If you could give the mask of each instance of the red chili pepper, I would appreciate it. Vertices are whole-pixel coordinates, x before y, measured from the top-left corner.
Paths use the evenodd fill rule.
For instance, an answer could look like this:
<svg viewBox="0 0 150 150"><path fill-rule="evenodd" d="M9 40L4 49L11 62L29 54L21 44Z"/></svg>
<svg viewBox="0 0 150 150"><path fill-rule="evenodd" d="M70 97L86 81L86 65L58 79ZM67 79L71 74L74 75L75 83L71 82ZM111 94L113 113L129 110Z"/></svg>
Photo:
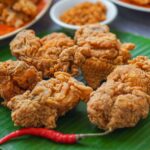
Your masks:
<svg viewBox="0 0 150 150"><path fill-rule="evenodd" d="M58 143L69 144L73 144L77 143L78 140L86 137L101 136L105 135L111 132L112 131L107 131L103 133L91 134L64 134L53 130L49 130L44 128L23 128L25 129L21 129L13 132L6 136L1 139L0 140L0 145L14 138L19 137L25 135L32 135L46 138Z"/></svg>

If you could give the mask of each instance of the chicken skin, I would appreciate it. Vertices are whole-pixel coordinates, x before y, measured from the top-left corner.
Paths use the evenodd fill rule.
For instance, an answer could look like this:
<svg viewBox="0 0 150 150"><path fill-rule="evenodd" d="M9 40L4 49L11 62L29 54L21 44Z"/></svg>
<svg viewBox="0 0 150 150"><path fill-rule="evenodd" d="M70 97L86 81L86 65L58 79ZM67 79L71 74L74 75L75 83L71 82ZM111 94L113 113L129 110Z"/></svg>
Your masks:
<svg viewBox="0 0 150 150"><path fill-rule="evenodd" d="M118 67L108 76L107 81L106 83L102 83L104 84L94 92L93 92L89 101L87 105L87 109L89 118L92 123L105 130L112 130L112 131L118 128L133 127L142 119L144 119L148 116L149 112L150 104L150 65L150 61L147 57L141 56L140 56L130 61L129 60L129 65L123 65Z"/></svg>
<svg viewBox="0 0 150 150"><path fill-rule="evenodd" d="M15 11L23 13L28 16L32 17L36 16L37 12L37 6L31 1L33 0L18 0L13 6L13 8Z"/></svg>
<svg viewBox="0 0 150 150"><path fill-rule="evenodd" d="M10 100L7 106L11 109L12 109L12 120L14 121L15 125L18 125L24 127L38 127L55 128L56 126L56 121L60 116L65 115L65 113L72 109L79 103L80 99L87 101L89 98L91 91L92 93L92 88L88 87L87 87L82 83L73 78L70 74L63 72L57 72L53 75L56 77L48 80L44 80L38 83L32 91L28 91L23 94L24 95L19 95L15 97Z"/></svg>
<svg viewBox="0 0 150 150"><path fill-rule="evenodd" d="M129 58L130 60L131 56L129 52L130 50L134 49L135 45L131 43L127 43L123 44L120 41L116 36L116 35L110 32L108 26L105 26L98 24L94 25L91 25L85 26L80 29L76 32L75 37L76 43L79 47L75 54L75 63L80 67L86 81L87 81L88 85L95 89L99 86L101 82L107 78L108 74L110 74L117 65L126 64Z"/></svg>
<svg viewBox="0 0 150 150"><path fill-rule="evenodd" d="M35 0L0 0L0 24L2 24L10 26L17 28L22 26L30 21L37 15L38 11L37 4L35 4L39 1ZM4 7L1 7L2 6Z"/></svg>
<svg viewBox="0 0 150 150"><path fill-rule="evenodd" d="M66 35L62 33L53 33L46 36L41 39L35 35L34 31L30 30L26 30L21 32L20 32L12 42L11 41L10 47L13 55L17 57L20 60L24 61L30 65L34 65L37 69L43 73L43 77L45 78L53 76L55 72L60 71L68 72L73 75L77 73L79 71L74 63L74 51L76 50L76 46L74 46L74 42L71 38Z"/></svg>
<svg viewBox="0 0 150 150"><path fill-rule="evenodd" d="M41 79L41 73L38 72L35 68L35 67L27 65L25 62L19 61L14 61L10 60L5 62L0 62L0 97L4 99L4 105L6 105L9 100L16 95L23 93L27 90L31 90Z"/></svg>

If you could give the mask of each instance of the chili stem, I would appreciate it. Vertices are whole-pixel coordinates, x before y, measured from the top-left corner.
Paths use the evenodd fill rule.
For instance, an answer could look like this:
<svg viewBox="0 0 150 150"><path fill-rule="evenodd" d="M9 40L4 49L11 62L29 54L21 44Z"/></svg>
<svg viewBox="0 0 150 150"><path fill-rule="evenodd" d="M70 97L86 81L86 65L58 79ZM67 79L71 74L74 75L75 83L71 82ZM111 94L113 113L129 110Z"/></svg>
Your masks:
<svg viewBox="0 0 150 150"><path fill-rule="evenodd" d="M76 138L80 140L81 139L90 137L94 137L103 136L108 134L112 132L111 128L110 130L100 133L94 133L80 134L76 134Z"/></svg>

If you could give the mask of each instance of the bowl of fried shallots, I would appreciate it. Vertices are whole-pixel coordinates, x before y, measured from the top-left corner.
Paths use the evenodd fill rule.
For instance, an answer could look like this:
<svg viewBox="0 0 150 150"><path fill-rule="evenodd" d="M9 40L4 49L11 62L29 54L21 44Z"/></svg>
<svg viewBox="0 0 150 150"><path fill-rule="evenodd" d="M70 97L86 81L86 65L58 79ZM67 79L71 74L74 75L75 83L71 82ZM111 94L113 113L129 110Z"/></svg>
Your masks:
<svg viewBox="0 0 150 150"><path fill-rule="evenodd" d="M62 0L54 5L51 9L50 12L50 16L54 22L60 26L68 29L72 29L74 30L78 29L82 26L92 24L99 23L104 24L108 24L112 22L116 17L118 13L116 6L111 2L110 2L107 0L77 0L73 1L67 0Z"/></svg>

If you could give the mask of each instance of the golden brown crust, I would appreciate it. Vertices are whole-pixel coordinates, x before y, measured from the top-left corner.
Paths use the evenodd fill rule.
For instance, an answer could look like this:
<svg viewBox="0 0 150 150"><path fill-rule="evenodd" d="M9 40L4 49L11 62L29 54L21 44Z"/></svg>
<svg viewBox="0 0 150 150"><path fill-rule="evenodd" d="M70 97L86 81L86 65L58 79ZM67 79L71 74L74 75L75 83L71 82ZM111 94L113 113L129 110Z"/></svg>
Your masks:
<svg viewBox="0 0 150 150"><path fill-rule="evenodd" d="M140 89L138 90L140 90L149 94L150 94L150 75L146 74L148 73L144 71L139 68L137 68L133 65L125 65L123 66L118 66L107 78L108 80L112 80L116 82L126 83L131 87L136 87Z"/></svg>
<svg viewBox="0 0 150 150"><path fill-rule="evenodd" d="M28 22L36 16L38 12L37 13L37 9L36 2L39 2L36 0L0 0L0 4L1 5L5 6L2 9L1 6L0 7L1 8L0 10L0 18L1 24L4 24L10 26L15 27L17 28L22 26L26 23Z"/></svg>
<svg viewBox="0 0 150 150"><path fill-rule="evenodd" d="M100 61L100 58L98 62L97 59L93 58L86 59L86 61L81 67L82 72L83 70L83 75L88 84L89 85L94 89L95 89L100 85L103 80L106 80L107 75L114 69L114 66L113 65L106 62L102 59Z"/></svg>
<svg viewBox="0 0 150 150"><path fill-rule="evenodd" d="M77 74L78 70L76 65L74 63L74 54L77 49L73 40L69 37L62 33L53 33L46 36L41 39L37 38L33 30L27 30L19 33L13 41L11 42L10 47L13 55L17 57L20 60L22 60L26 62L31 65L35 66L39 71L42 71L44 79L48 77L53 76L56 71L61 71L68 72L72 74Z"/></svg>
<svg viewBox="0 0 150 150"><path fill-rule="evenodd" d="M150 96L145 93L135 88L133 88L124 83L116 82L112 81L108 81L95 91L92 95L89 102L88 101L88 105L87 109L89 118L92 123L105 130L114 130L118 128L132 127L136 125L138 123L140 119L143 119L147 117L149 112L149 104Z"/></svg>
<svg viewBox="0 0 150 150"><path fill-rule="evenodd" d="M7 24L9 26L13 26L17 28L23 25L24 25L24 23L29 21L30 19L30 18L22 13L18 13L11 9L6 7L4 7L1 9L0 16L1 14L0 19L0 20L2 24Z"/></svg>
<svg viewBox="0 0 150 150"><path fill-rule="evenodd" d="M150 61L147 57L141 56L138 57L130 61L128 65L122 65L117 67L107 78L107 82L105 83L92 94L87 106L89 118L91 122L99 127L104 129L106 130L110 130L110 129L114 130L118 128L131 127L135 126L140 120L146 118L149 112L150 102L150 76L149 72L150 68L150 64L149 66Z"/></svg>
<svg viewBox="0 0 150 150"><path fill-rule="evenodd" d="M88 84L95 89L100 85L101 81L105 80L108 74L118 65L125 64L131 57L131 53L130 55L129 51L135 48L134 44L128 43L122 44L115 34L109 32L109 27L97 24L95 25L84 26L76 32L75 37L76 42L79 46L78 51L76 51L75 56L75 61L80 67Z"/></svg>
<svg viewBox="0 0 150 150"><path fill-rule="evenodd" d="M29 90L33 89L37 82L39 82L41 79L41 73L40 73L32 66L28 66L25 62L19 61L14 61L8 60L10 61L2 62L0 64L0 97L3 98L4 98L6 104L13 96L23 93L27 90Z"/></svg>
<svg viewBox="0 0 150 150"><path fill-rule="evenodd" d="M88 40L89 37L93 37L98 36L96 37L103 35L101 34L108 33L109 31L109 27L105 25L101 26L103 25L100 26L99 24L96 24L92 25L87 25L83 27L76 31L75 35L75 39L77 43L77 44L81 46L85 44L86 40Z"/></svg>
<svg viewBox="0 0 150 150"><path fill-rule="evenodd" d="M148 73L150 73L150 59L146 56L139 56L133 59L128 61L128 63L134 65L138 68L139 68Z"/></svg>
<svg viewBox="0 0 150 150"><path fill-rule="evenodd" d="M12 111L12 119L16 125L17 125L25 127L40 127L44 126L48 128L55 128L56 126L56 121L58 117L63 115L67 112L75 107L81 99L87 101L92 91L91 87L87 87L82 83L74 79L70 74L63 72L56 72L54 76L56 77L49 80L39 82L32 91L28 91L22 95L17 96L11 99L12 100L8 103L8 107L13 110Z"/></svg>
<svg viewBox="0 0 150 150"><path fill-rule="evenodd" d="M28 16L32 17L36 16L37 12L37 8L35 4L30 0L18 0L13 6L13 8L15 11L23 13Z"/></svg>

